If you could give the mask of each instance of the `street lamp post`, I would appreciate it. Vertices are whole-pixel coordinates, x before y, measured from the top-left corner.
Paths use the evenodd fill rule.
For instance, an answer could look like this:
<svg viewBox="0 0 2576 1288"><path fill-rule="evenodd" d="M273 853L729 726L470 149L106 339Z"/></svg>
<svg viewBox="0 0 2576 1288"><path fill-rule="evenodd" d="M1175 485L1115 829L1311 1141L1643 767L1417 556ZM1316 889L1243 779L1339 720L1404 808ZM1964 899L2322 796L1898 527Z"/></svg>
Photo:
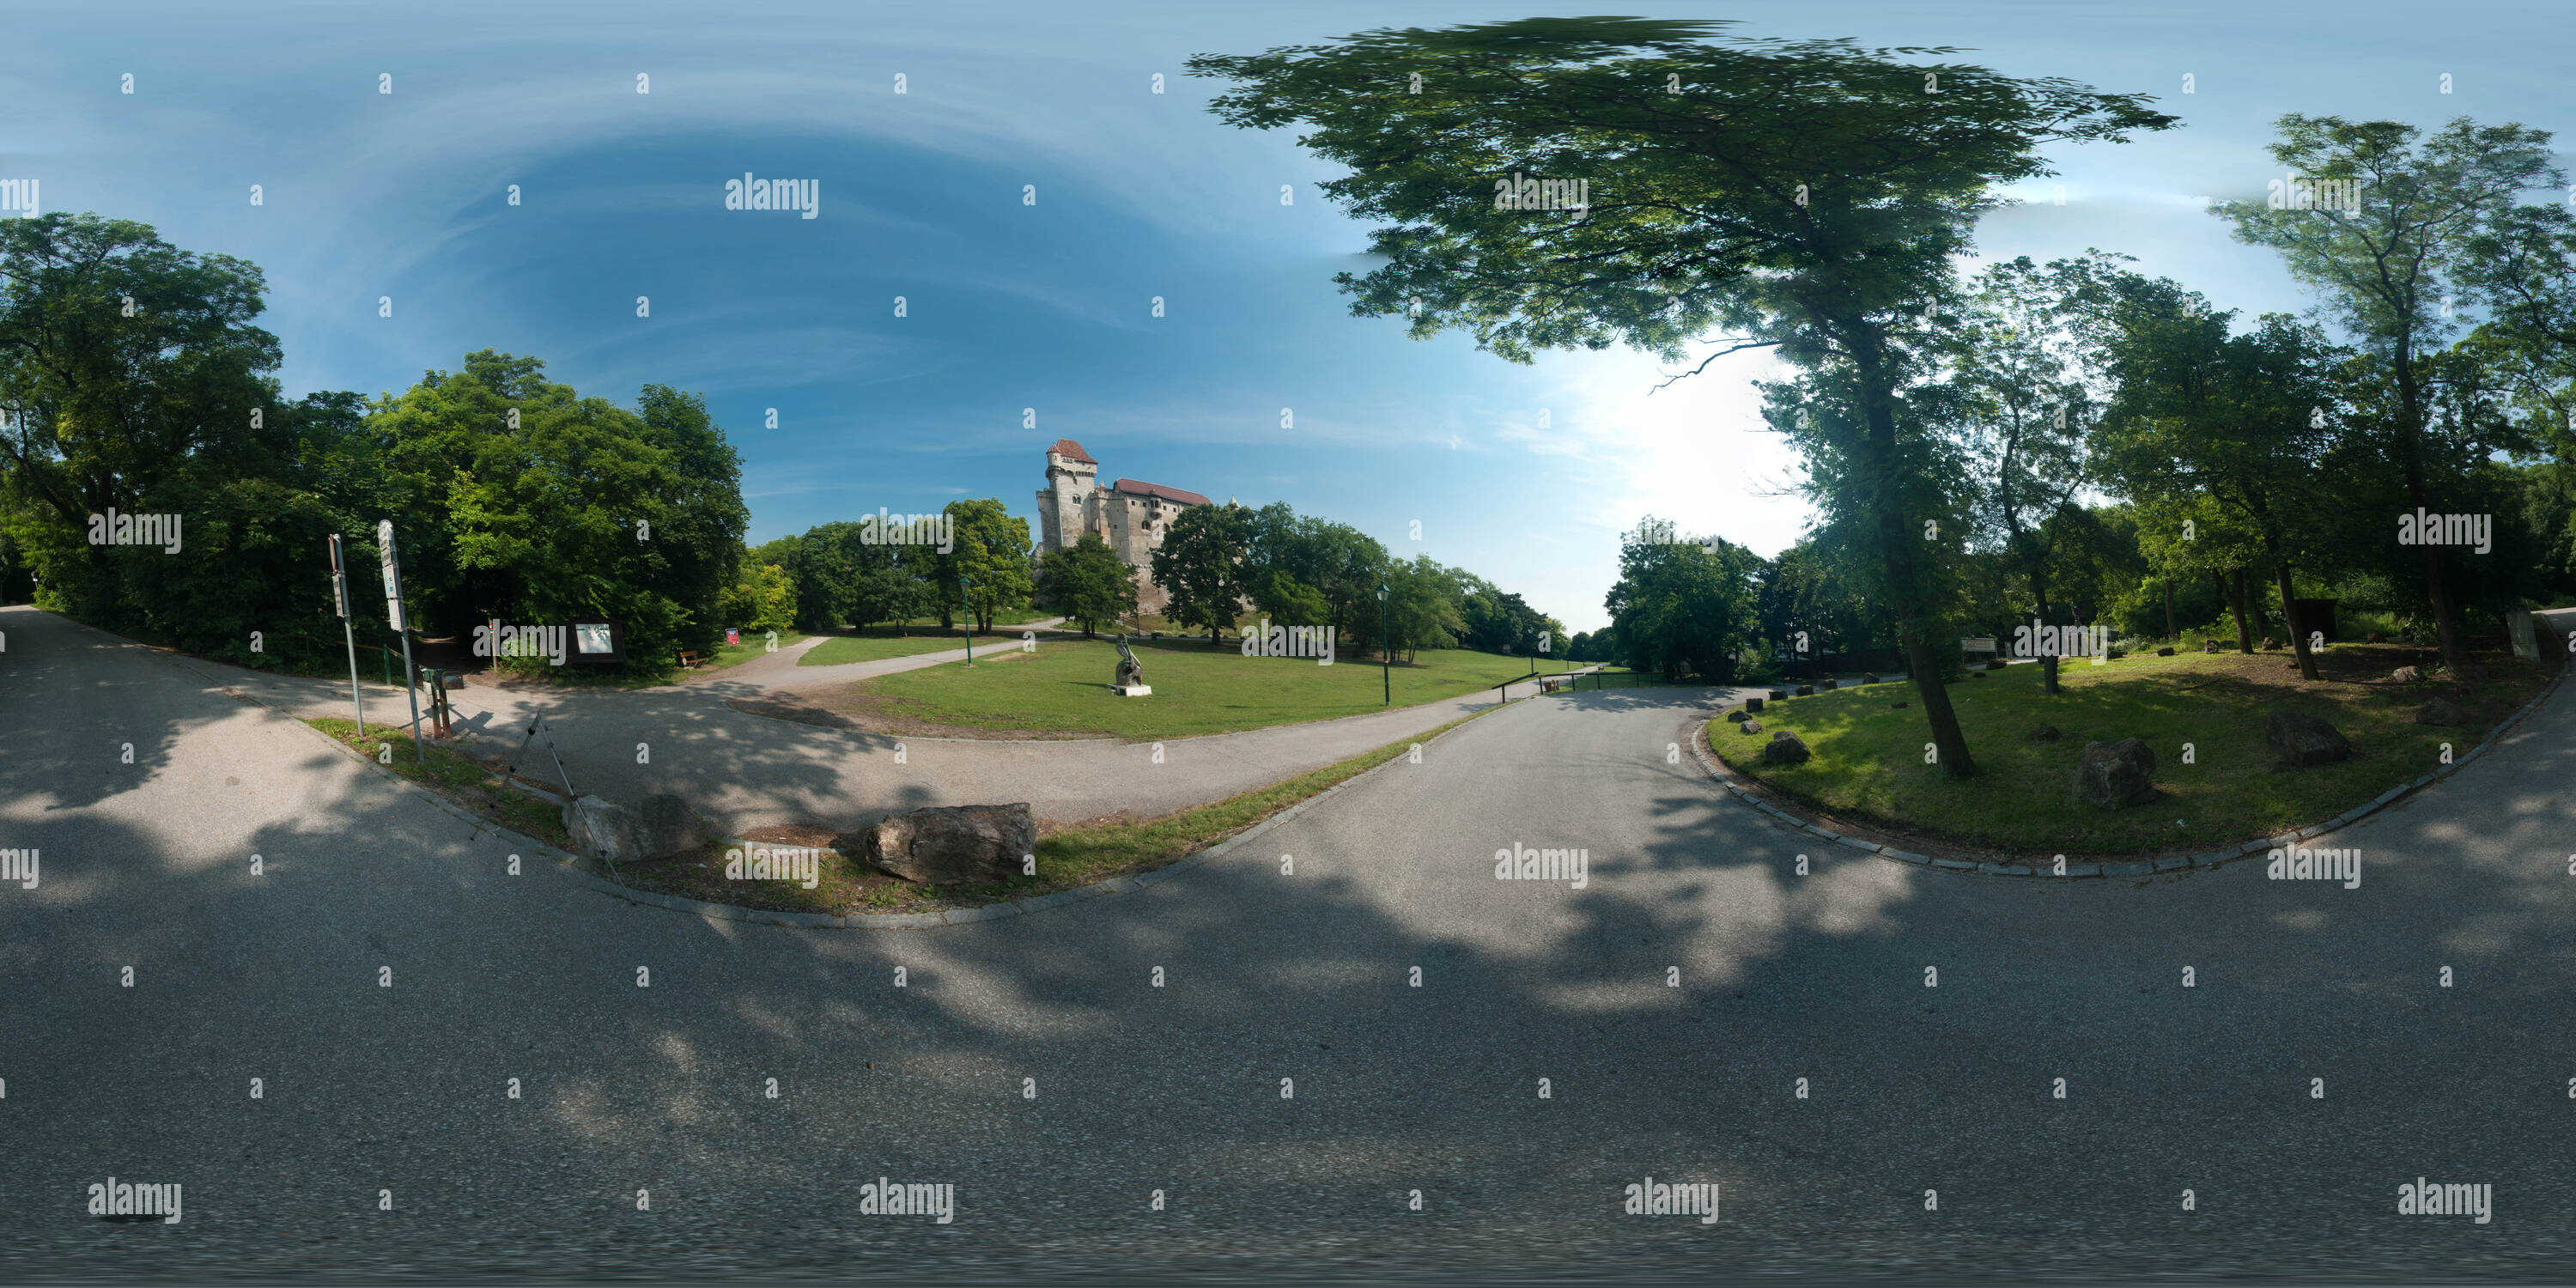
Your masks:
<svg viewBox="0 0 2576 1288"><path fill-rule="evenodd" d="M1382 681L1382 705L1391 706L1391 675L1389 669L1391 665L1388 624L1388 604L1389 588L1383 580L1377 590L1377 596L1381 605L1381 659Z"/></svg>

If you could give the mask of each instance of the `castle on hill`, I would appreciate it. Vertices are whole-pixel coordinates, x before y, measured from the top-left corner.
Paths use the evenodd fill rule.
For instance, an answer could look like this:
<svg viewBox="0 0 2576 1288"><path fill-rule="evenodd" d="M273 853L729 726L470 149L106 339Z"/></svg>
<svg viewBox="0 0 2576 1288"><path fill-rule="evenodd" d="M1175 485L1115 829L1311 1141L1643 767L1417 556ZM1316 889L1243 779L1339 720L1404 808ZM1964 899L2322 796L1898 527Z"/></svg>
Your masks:
<svg viewBox="0 0 2576 1288"><path fill-rule="evenodd" d="M1085 534L1096 534L1131 569L1137 585L1139 612L1158 615L1168 604L1169 594L1151 579L1150 554L1163 543L1172 522L1188 507L1210 504L1208 497L1185 490L1120 477L1105 489L1097 485L1098 464L1075 440L1061 439L1046 451L1046 487L1037 492L1042 530L1040 550L1071 550Z"/></svg>

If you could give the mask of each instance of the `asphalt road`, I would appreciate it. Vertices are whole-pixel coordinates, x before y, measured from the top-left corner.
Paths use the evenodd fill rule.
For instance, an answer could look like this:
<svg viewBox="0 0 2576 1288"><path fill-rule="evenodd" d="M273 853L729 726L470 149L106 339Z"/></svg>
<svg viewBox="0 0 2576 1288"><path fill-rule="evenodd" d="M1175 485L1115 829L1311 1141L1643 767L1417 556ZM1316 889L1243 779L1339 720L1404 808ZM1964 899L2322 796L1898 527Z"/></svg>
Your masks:
<svg viewBox="0 0 2576 1288"><path fill-rule="evenodd" d="M0 1276L240 1273L1064 1277L1157 1267L1243 1275L1943 1275L1964 1278L2289 1274L2570 1277L2576 1010L2576 711L2562 695L2482 761L2324 843L2363 848L2361 886L2267 880L2260 862L2146 883L1966 877L1826 851L1728 799L1670 751L1706 713L1686 690L1585 692L1514 703L1354 783L1230 855L1146 890L991 922L923 931L815 932L706 920L607 899L541 862L506 875L513 839L460 822L268 709L220 694L171 659L7 617L0 663L0 847L42 847L40 887L0 886ZM108 1178L185 1184L181 1223L105 1223L85 1214L86 1186ZM1720 1219L1622 1214L1622 1187L1646 1179L1720 1182ZM860 1214L860 1186L878 1177L954 1185L954 1220ZM2397 1186L2415 1179L2493 1186L2492 1218L2397 1215ZM1582 848L1585 884L1494 877L1497 848Z"/></svg>

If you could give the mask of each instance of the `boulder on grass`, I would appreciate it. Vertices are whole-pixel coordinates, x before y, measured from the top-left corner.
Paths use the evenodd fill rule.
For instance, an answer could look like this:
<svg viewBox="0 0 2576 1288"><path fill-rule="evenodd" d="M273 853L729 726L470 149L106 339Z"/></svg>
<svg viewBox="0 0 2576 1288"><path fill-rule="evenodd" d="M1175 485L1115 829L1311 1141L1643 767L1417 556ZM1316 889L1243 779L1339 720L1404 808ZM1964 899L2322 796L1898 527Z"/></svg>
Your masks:
<svg viewBox="0 0 2576 1288"><path fill-rule="evenodd" d="M2087 742L2077 769L2076 790L2080 798L2101 808L2123 808L2147 803L2159 795L2152 781L2156 762L2152 751L2138 738L2126 738L2114 743Z"/></svg>
<svg viewBox="0 0 2576 1288"><path fill-rule="evenodd" d="M1748 734L1759 734L1764 728L1758 720L1746 719L1740 727L1742 732Z"/></svg>
<svg viewBox="0 0 2576 1288"><path fill-rule="evenodd" d="M2262 639L2260 648L2265 651L2277 651L2284 646L2276 639L2267 635Z"/></svg>
<svg viewBox="0 0 2576 1288"><path fill-rule="evenodd" d="M2413 723L2441 726L2467 726L2471 720L2470 712L2459 703L2447 697L2435 696L2414 712L2412 717Z"/></svg>
<svg viewBox="0 0 2576 1288"><path fill-rule="evenodd" d="M862 855L878 869L916 883L945 886L1000 881L1021 873L1023 856L1034 853L1037 831L1030 804L931 807L890 814L834 843L844 855Z"/></svg>
<svg viewBox="0 0 2576 1288"><path fill-rule="evenodd" d="M1839 686L1839 682L1833 678L1828 678L1821 681L1818 687L1821 691L1831 691L1836 690Z"/></svg>
<svg viewBox="0 0 2576 1288"><path fill-rule="evenodd" d="M2053 743L2059 741L2062 735L2056 727L2042 723L2025 736L2025 741L2035 743Z"/></svg>
<svg viewBox="0 0 2576 1288"><path fill-rule="evenodd" d="M1774 731L1771 741L1764 746L1762 756L1763 762L1775 764L1800 764L1810 760L1812 754L1804 742L1789 731Z"/></svg>
<svg viewBox="0 0 2576 1288"><path fill-rule="evenodd" d="M620 806L593 794L576 797L562 808L562 820L576 853L620 864L645 863L691 853L710 845L716 839L715 831L677 795L655 794L634 807Z"/></svg>
<svg viewBox="0 0 2576 1288"><path fill-rule="evenodd" d="M1982 680L1987 678L1986 673L1982 671L1971 672L1971 678L1977 680Z"/></svg>
<svg viewBox="0 0 2576 1288"><path fill-rule="evenodd" d="M1765 705L1765 698L1746 698L1744 708L1748 714L1757 713L1763 710Z"/></svg>
<svg viewBox="0 0 2576 1288"><path fill-rule="evenodd" d="M1798 696L1806 696L1814 694L1817 691L1813 685L1799 685L1795 691Z"/></svg>
<svg viewBox="0 0 2576 1288"><path fill-rule="evenodd" d="M1906 702L1895 702L1890 704L1890 709L1905 709L1910 705Z"/></svg>
<svg viewBox="0 0 2576 1288"><path fill-rule="evenodd" d="M2170 646L2164 646L2158 648L2155 655L2159 657L2171 657L2176 655L2176 649Z"/></svg>
<svg viewBox="0 0 2576 1288"><path fill-rule="evenodd" d="M1875 673L1865 673L1862 680L1863 684L1875 684L1880 682L1880 676Z"/></svg>
<svg viewBox="0 0 2576 1288"><path fill-rule="evenodd" d="M2106 659L2120 659L2126 657L2126 648L2112 647L2105 650Z"/></svg>
<svg viewBox="0 0 2576 1288"><path fill-rule="evenodd" d="M1780 700L1791 696L1790 692L1786 689L1775 688L1767 691L1767 697L1771 700Z"/></svg>
<svg viewBox="0 0 2576 1288"><path fill-rule="evenodd" d="M2348 759L2353 754L2348 740L2325 719L2311 714L2274 709L2266 713L2265 742L2280 755L2280 763L2287 768L2334 763Z"/></svg>
<svg viewBox="0 0 2576 1288"><path fill-rule="evenodd" d="M2213 638L2204 638L2202 651L2206 654L2216 654L2223 651L2221 641Z"/></svg>
<svg viewBox="0 0 2576 1288"><path fill-rule="evenodd" d="M2377 644L2386 642L2385 632L2374 630L2367 633L2365 642Z"/></svg>
<svg viewBox="0 0 2576 1288"><path fill-rule="evenodd" d="M1743 710L1735 710L1727 713L1725 719L1734 722L1742 722L1748 718L1750 712Z"/></svg>
<svg viewBox="0 0 2576 1288"><path fill-rule="evenodd" d="M2413 683L2422 681L2424 677L2419 667L2409 665L2397 668L2391 673L2390 679L2395 682L2402 683Z"/></svg>

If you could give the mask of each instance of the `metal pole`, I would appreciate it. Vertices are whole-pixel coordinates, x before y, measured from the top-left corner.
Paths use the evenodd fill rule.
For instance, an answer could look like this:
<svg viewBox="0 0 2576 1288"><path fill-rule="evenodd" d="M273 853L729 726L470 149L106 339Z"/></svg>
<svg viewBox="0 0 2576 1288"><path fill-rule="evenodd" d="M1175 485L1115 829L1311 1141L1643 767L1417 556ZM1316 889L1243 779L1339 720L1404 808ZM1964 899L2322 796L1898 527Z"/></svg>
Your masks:
<svg viewBox="0 0 2576 1288"><path fill-rule="evenodd" d="M419 704L417 688L418 674L414 666L409 645L408 631L403 632L403 649L406 666L407 690L410 700L411 722L415 743L416 757L421 765L426 765L425 748L421 740Z"/></svg>
<svg viewBox="0 0 2576 1288"><path fill-rule="evenodd" d="M351 672L353 711L357 719L357 734L362 737L364 732L363 711L360 699L359 678L354 652L353 632L349 622L344 617L344 637L347 641L349 661Z"/></svg>
<svg viewBox="0 0 2576 1288"><path fill-rule="evenodd" d="M353 630L351 623L341 533L330 534L327 545L332 573L336 612L344 622L344 636L351 672L353 711L357 721L356 736L364 738L364 725L357 666L355 659Z"/></svg>

